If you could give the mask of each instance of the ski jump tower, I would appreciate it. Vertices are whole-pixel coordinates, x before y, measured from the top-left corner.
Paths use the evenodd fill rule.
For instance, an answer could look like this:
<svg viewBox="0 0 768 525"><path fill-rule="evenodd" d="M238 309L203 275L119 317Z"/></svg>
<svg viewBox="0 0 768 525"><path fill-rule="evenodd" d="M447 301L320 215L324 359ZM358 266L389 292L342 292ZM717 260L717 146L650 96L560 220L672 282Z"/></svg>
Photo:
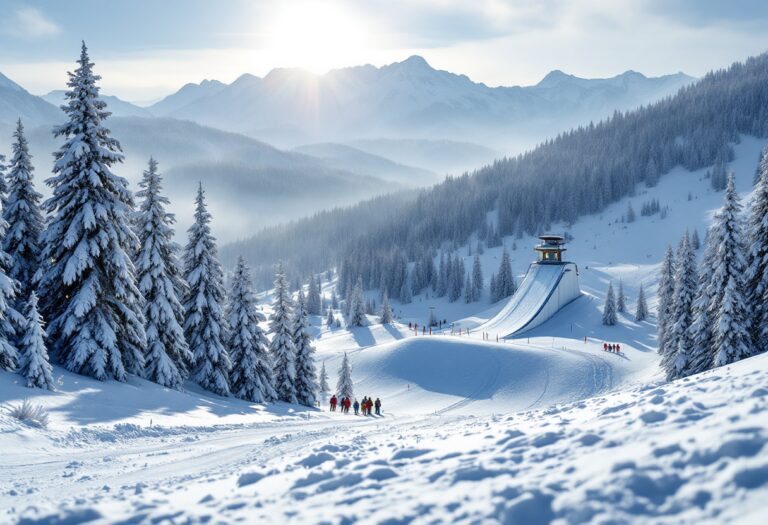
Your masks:
<svg viewBox="0 0 768 525"><path fill-rule="evenodd" d="M508 338L519 335L541 324L550 318L566 305L581 295L576 264L563 260L563 252L566 252L564 236L546 234L540 236L541 243L534 248L538 255L537 261L531 263L523 281L504 307L496 316L479 328L490 334L496 333L499 337Z"/></svg>

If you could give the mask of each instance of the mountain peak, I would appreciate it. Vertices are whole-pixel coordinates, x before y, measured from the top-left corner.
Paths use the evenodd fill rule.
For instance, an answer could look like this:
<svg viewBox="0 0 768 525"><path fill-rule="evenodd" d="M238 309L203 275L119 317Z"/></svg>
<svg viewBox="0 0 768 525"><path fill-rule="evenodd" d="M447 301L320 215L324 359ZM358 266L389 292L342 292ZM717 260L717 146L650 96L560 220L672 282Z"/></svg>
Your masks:
<svg viewBox="0 0 768 525"><path fill-rule="evenodd" d="M16 83L1 73L0 74L0 88L11 89L17 91L27 92L26 90Z"/></svg>
<svg viewBox="0 0 768 525"><path fill-rule="evenodd" d="M549 87L554 86L562 82L577 78L573 75L568 74L559 69L556 69L549 72L536 86L543 87Z"/></svg>

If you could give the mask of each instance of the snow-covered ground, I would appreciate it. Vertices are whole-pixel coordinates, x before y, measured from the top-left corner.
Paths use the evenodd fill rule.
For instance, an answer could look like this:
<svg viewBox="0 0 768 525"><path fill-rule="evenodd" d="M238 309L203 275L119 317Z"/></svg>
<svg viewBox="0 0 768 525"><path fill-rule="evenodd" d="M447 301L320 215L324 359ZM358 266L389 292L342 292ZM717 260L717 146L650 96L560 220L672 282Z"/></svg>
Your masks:
<svg viewBox="0 0 768 525"><path fill-rule="evenodd" d="M578 264L583 295L549 321L509 342L484 341L473 329L492 318L505 306L484 301L469 304L419 296L409 305L392 304L402 323L394 325L328 329L319 318L312 319L318 363L325 362L333 387L342 354L349 353L357 396L381 397L385 416L364 418L280 404L264 406L213 396L188 383L186 392L175 392L135 378L126 383L99 382L55 368L57 393L26 389L17 375L0 372L0 523L52 519L40 523L121 522L330 522L403 523L407 522L606 523L763 523L768 519L760 504L768 494L767 401L768 357L762 356L691 379L664 385L659 383L653 319L638 324L633 318L637 288L644 283L650 307L654 310L657 268L667 244L676 245L686 227L702 236L713 211L721 204L722 194L712 191L703 173L675 169L654 188L638 187L638 194L568 228L574 239L568 247L568 259ZM735 149L738 191L747 196L762 142L746 137ZM608 281L624 283L629 311L614 328L601 326L601 310ZM25 398L45 406L52 417L47 431L27 426L8 417L6 409ZM534 238L506 239L519 280L533 257ZM406 324L427 320L431 308L449 323L441 335L415 335ZM639 216L642 203L653 198L669 208L666 219ZM497 270L502 248L487 249L481 260L486 280ZM619 222L630 200L638 216L634 223ZM621 356L602 351L604 341L621 343ZM472 333L451 336L450 324Z"/></svg>

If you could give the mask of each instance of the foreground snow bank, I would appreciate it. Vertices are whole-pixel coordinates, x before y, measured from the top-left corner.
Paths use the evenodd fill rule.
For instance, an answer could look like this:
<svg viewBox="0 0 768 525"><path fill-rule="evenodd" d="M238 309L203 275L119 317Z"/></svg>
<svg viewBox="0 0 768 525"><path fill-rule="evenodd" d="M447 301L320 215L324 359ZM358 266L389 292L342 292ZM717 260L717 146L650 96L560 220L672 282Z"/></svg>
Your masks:
<svg viewBox="0 0 768 525"><path fill-rule="evenodd" d="M367 523L499 522L532 525L547 523L765 523L768 515L764 502L768 494L768 354L671 384L657 384L562 405L500 417L353 418L361 424L324 426L292 433L258 442L247 431L202 437L192 448L206 454L188 453L199 473L184 478L185 464L177 444L162 452L169 455L166 474L151 481L136 475L123 475L121 487L77 497L70 488L57 511L61 520L81 514L113 521L131 518L149 522L173 515L173 522L345 523L359 521ZM15 517L45 518L41 509L23 507L19 496ZM86 460L77 475L98 477L100 461L89 467ZM147 443L146 454L151 462L160 452L158 443ZM217 448L226 434L232 441L229 447ZM24 464L25 472L36 467Z"/></svg>

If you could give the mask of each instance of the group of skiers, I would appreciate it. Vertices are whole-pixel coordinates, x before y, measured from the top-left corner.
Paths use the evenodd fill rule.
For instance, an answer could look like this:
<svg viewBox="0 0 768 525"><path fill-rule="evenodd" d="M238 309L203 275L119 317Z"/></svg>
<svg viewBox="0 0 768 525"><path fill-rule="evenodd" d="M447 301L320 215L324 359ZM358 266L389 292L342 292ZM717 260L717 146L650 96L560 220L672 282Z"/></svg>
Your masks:
<svg viewBox="0 0 768 525"><path fill-rule="evenodd" d="M614 344L610 343L604 343L604 351L620 354L621 352L620 346L618 343Z"/></svg>
<svg viewBox="0 0 768 525"><path fill-rule="evenodd" d="M372 410L375 410L375 415L381 415L381 401L377 397L375 401L368 397L364 397L361 403L356 398L353 402L346 396L340 399L335 395L333 395L330 400L330 410L335 412L338 405L340 411L343 413L348 413L351 407L354 411L355 416L361 413L364 415L372 415Z"/></svg>

